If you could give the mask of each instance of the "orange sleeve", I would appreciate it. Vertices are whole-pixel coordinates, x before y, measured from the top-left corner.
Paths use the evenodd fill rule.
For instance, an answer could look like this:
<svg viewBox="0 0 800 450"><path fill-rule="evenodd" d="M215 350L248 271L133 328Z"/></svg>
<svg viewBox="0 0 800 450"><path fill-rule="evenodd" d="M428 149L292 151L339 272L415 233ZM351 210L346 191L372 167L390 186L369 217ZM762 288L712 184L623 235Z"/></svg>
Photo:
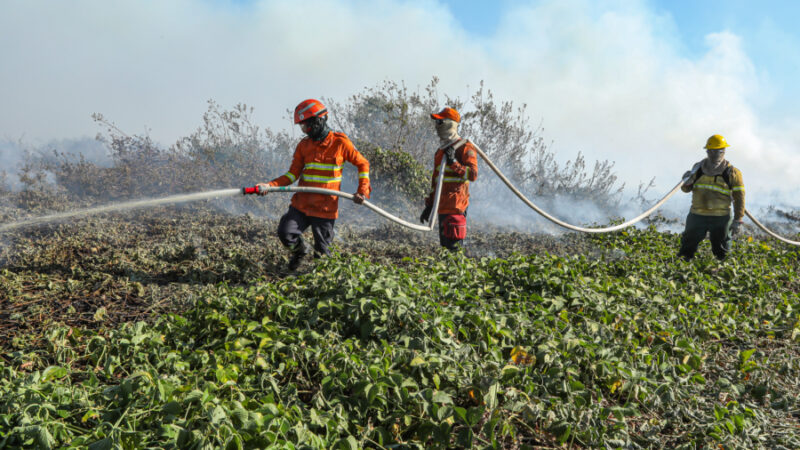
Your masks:
<svg viewBox="0 0 800 450"><path fill-rule="evenodd" d="M478 167L477 166L477 156L472 144L468 142L460 148L455 162L448 167L458 176L462 177L466 176L469 181L475 181L477 178Z"/></svg>
<svg viewBox="0 0 800 450"><path fill-rule="evenodd" d="M361 194L368 198L370 197L371 189L369 174L369 161L356 149L352 143L348 139L344 154L345 161L346 160L358 168L358 186L357 193Z"/></svg>
<svg viewBox="0 0 800 450"><path fill-rule="evenodd" d="M302 149L301 147L302 141L297 146L294 154L292 163L289 170L286 174L280 176L267 183L268 185L277 187L282 186L287 186L295 182L299 178L304 166L304 159Z"/></svg>

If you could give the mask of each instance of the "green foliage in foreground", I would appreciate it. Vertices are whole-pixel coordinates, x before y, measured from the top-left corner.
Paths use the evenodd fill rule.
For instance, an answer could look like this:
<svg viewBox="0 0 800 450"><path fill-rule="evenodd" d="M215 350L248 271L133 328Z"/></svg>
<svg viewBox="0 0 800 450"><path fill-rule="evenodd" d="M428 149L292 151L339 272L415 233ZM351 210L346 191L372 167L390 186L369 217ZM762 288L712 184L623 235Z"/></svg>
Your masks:
<svg viewBox="0 0 800 450"><path fill-rule="evenodd" d="M674 235L637 231L593 238L604 251L591 256L563 257L539 255L473 260L455 254L383 266L357 256L330 258L305 275L240 287L221 285L184 314L165 316L152 326L140 322L107 332L60 328L50 332L50 367L30 372L26 353L9 355L0 377L0 447L179 448L396 448L556 446L560 444L619 447L800 447L798 422L800 361L797 357L799 293L798 253L756 242L739 242L734 259L721 264L705 255L691 264L659 255L673 255L677 243Z"/></svg>

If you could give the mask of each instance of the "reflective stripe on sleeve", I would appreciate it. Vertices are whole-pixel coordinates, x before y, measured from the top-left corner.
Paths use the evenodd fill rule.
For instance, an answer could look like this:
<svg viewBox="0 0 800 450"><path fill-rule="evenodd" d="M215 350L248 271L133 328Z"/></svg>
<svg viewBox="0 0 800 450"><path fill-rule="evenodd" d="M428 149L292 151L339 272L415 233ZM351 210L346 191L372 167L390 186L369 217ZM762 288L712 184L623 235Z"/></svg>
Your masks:
<svg viewBox="0 0 800 450"><path fill-rule="evenodd" d="M369 179L369 172L359 172L358 176L360 180L361 179L363 178L365 179Z"/></svg>
<svg viewBox="0 0 800 450"><path fill-rule="evenodd" d="M292 184L296 179L296 177L290 172L288 172L284 175L287 177L291 180Z"/></svg>

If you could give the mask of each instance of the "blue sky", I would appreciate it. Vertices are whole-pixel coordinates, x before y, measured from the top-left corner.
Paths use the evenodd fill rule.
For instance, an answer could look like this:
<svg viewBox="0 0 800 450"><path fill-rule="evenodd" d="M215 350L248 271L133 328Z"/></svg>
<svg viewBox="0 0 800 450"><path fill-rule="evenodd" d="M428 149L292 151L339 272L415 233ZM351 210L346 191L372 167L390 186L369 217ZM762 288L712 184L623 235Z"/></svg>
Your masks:
<svg viewBox="0 0 800 450"><path fill-rule="evenodd" d="M800 15L800 2L761 1L541 0L454 1L446 0L119 0L30 1L0 0L0 141L37 143L94 136L100 130L90 116L99 112L129 133L146 133L166 146L196 130L210 98L225 108L243 102L255 108L255 118L262 127L293 130L284 113L303 98L324 97L344 102L351 95L390 79L419 90L437 75L441 96L468 97L482 81L499 99L527 105L532 124L544 124L544 138L563 162L582 152L589 160L615 160L617 174L631 186L655 176L658 189L665 188L703 156L702 146L709 134L723 134L731 144L730 159L743 168L749 192L773 195L774 190L796 193L800 188L800 89L795 81L800 71L800 38L794 22ZM11 164L8 150L0 149L0 166Z"/></svg>
<svg viewBox="0 0 800 450"><path fill-rule="evenodd" d="M797 81L800 76L800 28L797 23L800 18L800 1L782 0L670 0L658 1L650 0L644 2L655 14L662 15L674 25L676 46L688 57L697 57L707 50L705 38L708 34L728 30L742 37L743 48L752 60L765 83L772 85L770 91L780 98L769 99L764 111L773 114L800 113L800 85ZM495 34L504 16L520 5L540 3L536 1L510 0L479 1L442 0L459 24L471 34L487 38Z"/></svg>

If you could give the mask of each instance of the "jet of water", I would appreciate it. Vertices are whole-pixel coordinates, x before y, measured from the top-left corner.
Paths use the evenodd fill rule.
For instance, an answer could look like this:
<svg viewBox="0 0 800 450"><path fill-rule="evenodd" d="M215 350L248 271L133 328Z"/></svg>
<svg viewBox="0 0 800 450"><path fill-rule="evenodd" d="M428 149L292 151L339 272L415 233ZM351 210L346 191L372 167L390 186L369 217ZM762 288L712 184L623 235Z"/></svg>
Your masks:
<svg viewBox="0 0 800 450"><path fill-rule="evenodd" d="M233 189L227 189L188 194L177 195L160 198L139 200L112 204L91 208L71 211L27 219L11 223L0 225L0 232L6 231L21 227L57 221L72 218L117 211L140 208L146 208L160 205L195 201L213 198L228 197L241 195L241 189L237 188Z"/></svg>

